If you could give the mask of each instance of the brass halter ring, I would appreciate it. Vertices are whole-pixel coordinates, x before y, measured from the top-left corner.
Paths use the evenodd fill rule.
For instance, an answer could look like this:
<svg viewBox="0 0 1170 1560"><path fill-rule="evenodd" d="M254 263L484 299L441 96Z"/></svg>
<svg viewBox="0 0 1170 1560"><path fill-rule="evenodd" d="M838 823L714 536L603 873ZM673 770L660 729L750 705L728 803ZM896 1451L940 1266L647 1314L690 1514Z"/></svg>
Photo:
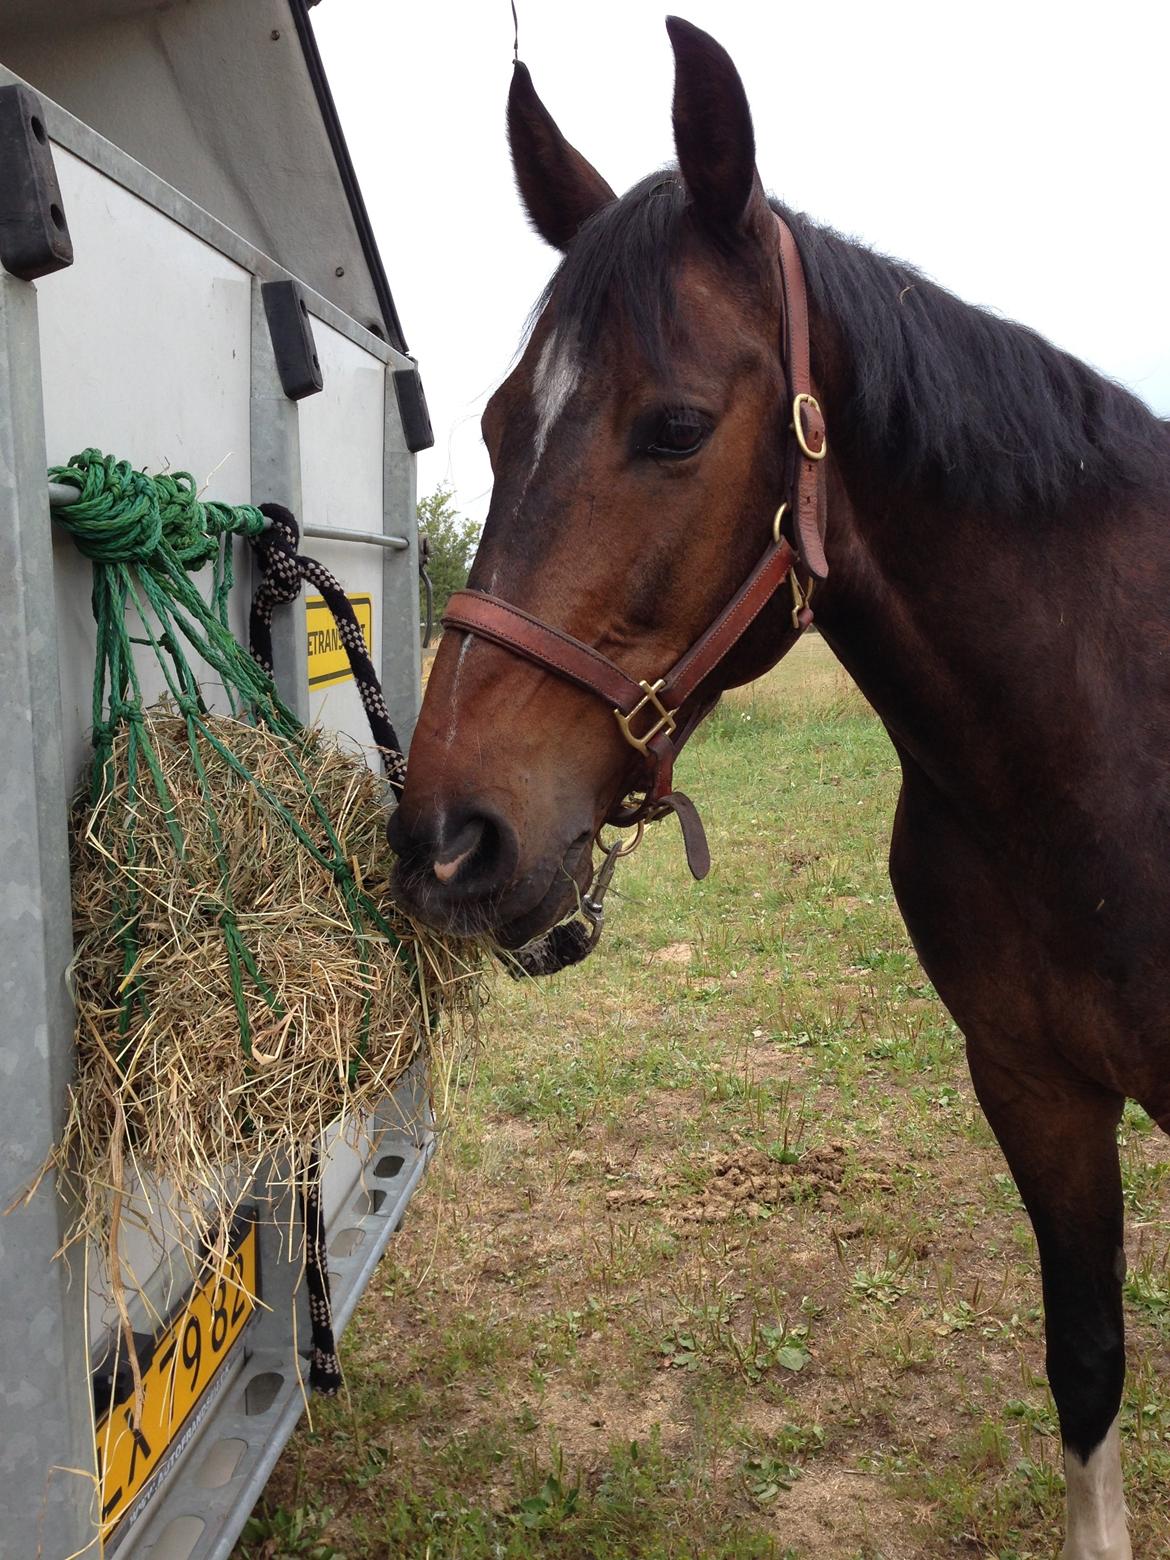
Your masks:
<svg viewBox="0 0 1170 1560"><path fill-rule="evenodd" d="M803 589L797 576L796 568L792 567L788 577L792 600L792 608L791 617L793 626L798 632L802 631L801 615L810 601L815 579L810 579L807 590ZM772 534L774 545L779 546L782 540L782 525L790 504L785 501L777 509L772 525Z"/></svg>
<svg viewBox="0 0 1170 1560"><path fill-rule="evenodd" d="M612 852L614 860L621 859L633 853L641 843L644 832L644 821L639 821L633 826L634 830L633 838L627 843L622 845L615 841L611 844L607 845L599 833L596 840L597 847L608 857Z"/></svg>

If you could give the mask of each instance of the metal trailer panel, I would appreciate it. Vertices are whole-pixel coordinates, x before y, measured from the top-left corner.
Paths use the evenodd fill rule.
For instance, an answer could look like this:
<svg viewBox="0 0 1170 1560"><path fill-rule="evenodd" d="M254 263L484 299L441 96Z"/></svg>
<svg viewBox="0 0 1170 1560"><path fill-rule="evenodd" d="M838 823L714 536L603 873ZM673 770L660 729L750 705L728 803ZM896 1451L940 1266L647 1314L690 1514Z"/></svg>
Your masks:
<svg viewBox="0 0 1170 1560"><path fill-rule="evenodd" d="M387 379L384 367L326 323L314 320L313 331L324 380L324 391L299 402L302 508L306 523L360 533L381 533L395 528L384 520L382 475ZM373 603L372 659L377 667L382 658L383 549L366 542L344 542L315 538L305 541L303 550L316 558L341 581L350 595L369 595ZM309 719L344 734L350 745L369 753L371 744L368 724L354 680L309 689ZM405 553L392 552L391 567L401 570L409 567Z"/></svg>
<svg viewBox="0 0 1170 1560"><path fill-rule="evenodd" d="M62 976L69 954L69 916L63 840L65 791L76 765L60 753L60 727L42 690L58 690L47 511L41 494L46 456L40 433L35 292L26 284L1 276L5 291L0 323L0 369L18 367L22 387L0 407L0 508L15 581L21 618L41 627L5 646L12 673L4 688L24 711L37 710L36 729L12 749L12 770L27 803L5 817L36 850L28 861L9 851L30 885L24 900L46 907L41 948L31 941L10 994L20 1014L29 1003L45 1012L43 1051L27 1045L25 1024L17 1047L33 1075L2 1098L17 1105L19 1118L5 1136L12 1170L39 1163L59 1125L60 1097L71 1060L72 1022ZM221 346L233 337L232 380L218 407L257 495L299 506L301 466L297 408L280 393L259 295L260 281L285 279L287 272L51 103L44 113L63 173L75 232L88 227L88 215L116 212L126 257L126 222L149 224L157 261L188 268L179 313L190 307L191 289L211 283L223 308L210 310ZM111 1546L122 1556L225 1557L304 1405L291 1345L309 1337L303 1305L291 1303L297 1269L279 1249L290 1210L278 1191L263 1249L266 1300L274 1307L259 1314L200 1414L180 1463ZM84 1473L94 1457L80 1284L64 1292L64 1268L45 1269L60 1232L60 1213L47 1186L27 1211L15 1288L6 1286L0 1361L29 1360L27 1371L0 1392L36 1411L26 1438L8 1438L1 1454L27 1490L48 1460ZM326 1205L341 1229L331 1230L336 1322L341 1330L413 1190L433 1146L424 1080L416 1069L379 1113L377 1129L391 1135L365 1153L339 1148L326 1173ZM381 390L380 513L369 528L406 534L406 551L377 550L385 595L395 606L382 614L381 636L392 713L405 741L418 705L418 659L416 600L413 471L384 371L407 361L312 292L308 294L315 322L359 350L355 365L374 363ZM75 1477L53 1472L41 1505L10 1515L0 1553L55 1555L67 1555L91 1535L92 1485L78 1498ZM84 365L111 447L147 462L120 437L124 426L137 442L143 428L93 368L94 352ZM286 613L284 668L296 703L303 704L303 612ZM73 427L51 407L55 439L97 442L88 409ZM67 725L77 758L76 717L88 725L89 707L72 684ZM25 817L29 800L58 825L56 839ZM175 450L166 396L156 394L168 454ZM70 365L49 344L47 374L59 376ZM27 569L21 565L30 512L36 526ZM9 1047L0 1046L0 1074L14 1072ZM33 1351L19 1339L28 1318L34 1327ZM64 298L48 306L64 322L71 306ZM0 1260L9 1268L7 1230L0 1228ZM49 1104L39 1115L25 1104L39 1093ZM41 285L43 302L63 279L60 274ZM236 500L247 495L232 482L220 495ZM58 328L47 321L41 340L50 344ZM95 220L93 255L104 249ZM20 890L5 908L19 914ZM77 1356L69 1370L61 1366L68 1350ZM136 280L153 288L157 271ZM93 663L88 648L71 660ZM188 464L201 475L198 450ZM366 393L371 414L379 397Z"/></svg>
<svg viewBox="0 0 1170 1560"><path fill-rule="evenodd" d="M41 343L46 448L55 465L90 445L152 469L189 470L207 497L234 503L249 502L251 275L242 267L73 155L58 151L55 160L75 245L75 264L41 287ZM54 547L68 782L74 784L88 758L95 634L89 599L90 565L65 534L57 533ZM148 701L164 691L165 683L152 651L136 655ZM247 640L246 590L234 593L231 613L233 632ZM209 667L195 659L192 666L215 707L225 711Z"/></svg>
<svg viewBox="0 0 1170 1560"><path fill-rule="evenodd" d="M0 907L5 955L0 970L0 995L8 1021L0 1033L0 1208L28 1188L60 1130L72 1060L72 1009L64 980L72 946L53 576L44 470L36 288L0 272L0 578L4 581L7 627L0 639L0 729L4 734L4 760L0 772L0 841L7 880ZM5 1428L0 1441L0 1489L20 1494L6 1514L0 1552L13 1556L66 1556L81 1548L91 1531L95 1489L86 1476L94 1461L89 1372L81 1282L70 1284L66 1265L52 1259L62 1234L64 1209L48 1179L28 1205L0 1218L0 1270L4 1275L0 1323L0 1402Z"/></svg>
<svg viewBox="0 0 1170 1560"><path fill-rule="evenodd" d="M41 290L40 335L46 444L53 465L90 444L152 469L189 469L208 497L236 503L249 500L249 394L252 278L244 269L70 153L56 158L63 197L77 240L76 263ZM89 602L90 565L63 532L56 532L53 548L61 678L65 775L70 790L83 782L90 755L95 629ZM172 1221L153 1212L164 1201L148 1183L127 1221L123 1241L127 1278L146 1303L135 1321L145 1329L157 1324L192 1281L191 1264L176 1250L180 1236ZM96 1254L90 1265L90 1338L96 1343L116 1321ZM148 702L163 693L167 685L153 652L143 647L135 657ZM190 662L211 707L228 712L209 667L194 655ZM234 592L231 610L233 631L247 637L247 589Z"/></svg>

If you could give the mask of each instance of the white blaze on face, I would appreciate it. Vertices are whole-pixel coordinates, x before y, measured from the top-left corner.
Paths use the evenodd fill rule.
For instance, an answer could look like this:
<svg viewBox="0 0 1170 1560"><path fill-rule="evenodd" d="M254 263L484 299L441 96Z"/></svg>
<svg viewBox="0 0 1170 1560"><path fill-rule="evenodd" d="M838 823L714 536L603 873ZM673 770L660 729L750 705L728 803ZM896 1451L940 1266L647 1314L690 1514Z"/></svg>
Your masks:
<svg viewBox="0 0 1170 1560"><path fill-rule="evenodd" d="M514 509L518 512L543 455L549 435L580 383L581 369L570 347L560 344L555 331L549 335L539 356L533 376L533 397L537 426L532 462L522 484ZM450 715L444 741L450 749L456 741L456 698L465 661L475 636L466 633L460 649L452 682L450 701ZM495 593L497 576L493 573L486 584L488 593Z"/></svg>
<svg viewBox="0 0 1170 1560"><path fill-rule="evenodd" d="M577 388L581 377L581 370L570 347L560 344L555 332L549 336L542 350L536 366L533 382L533 395L537 419L537 428L532 469L534 473L543 455L549 434Z"/></svg>
<svg viewBox="0 0 1170 1560"><path fill-rule="evenodd" d="M1133 1560L1133 1553L1128 1535L1122 1480L1118 1423L1116 1419L1106 1436L1084 1463L1074 1451L1065 1449L1067 1536L1060 1560Z"/></svg>

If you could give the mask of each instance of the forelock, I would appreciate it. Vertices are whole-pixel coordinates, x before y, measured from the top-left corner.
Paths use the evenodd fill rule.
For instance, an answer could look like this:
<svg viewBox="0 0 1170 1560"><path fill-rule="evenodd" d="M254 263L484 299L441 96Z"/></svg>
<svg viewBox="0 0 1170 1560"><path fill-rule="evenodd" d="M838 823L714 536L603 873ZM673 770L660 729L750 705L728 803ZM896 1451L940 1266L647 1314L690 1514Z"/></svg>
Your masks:
<svg viewBox="0 0 1170 1560"><path fill-rule="evenodd" d="M596 349L604 329L617 320L653 373L662 378L669 378L671 332L677 313L675 278L688 199L677 171L661 171L643 180L618 200L603 207L583 225L538 302L533 320L553 304L558 339L573 343L579 357L590 356Z"/></svg>

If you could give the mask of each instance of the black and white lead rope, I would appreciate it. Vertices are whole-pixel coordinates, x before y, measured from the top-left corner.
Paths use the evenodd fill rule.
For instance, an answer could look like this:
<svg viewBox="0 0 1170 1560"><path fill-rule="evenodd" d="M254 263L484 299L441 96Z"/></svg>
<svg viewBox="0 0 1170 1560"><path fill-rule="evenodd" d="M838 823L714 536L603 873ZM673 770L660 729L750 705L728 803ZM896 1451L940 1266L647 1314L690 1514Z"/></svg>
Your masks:
<svg viewBox="0 0 1170 1560"><path fill-rule="evenodd" d="M401 794L405 780L406 759L389 715L378 676L370 659L356 614L342 586L323 565L299 552L300 531L296 519L286 507L266 503L259 508L272 524L251 541L261 572L261 581L253 595L249 630L251 652L269 674L273 672L271 630L275 607L297 600L304 582L318 589L333 618L367 717L373 741L382 756L386 778L396 796Z"/></svg>
<svg viewBox="0 0 1170 1560"><path fill-rule="evenodd" d="M386 779L397 798L403 792L407 762L389 715L378 676L370 659L356 614L342 586L322 564L299 553L300 530L294 515L286 507L270 503L259 506L272 525L250 540L261 576L252 598L249 629L250 652L269 675L273 675L272 622L276 607L297 601L304 582L318 589L336 624L370 727L372 738L381 755ZM310 1386L324 1395L336 1395L343 1383L333 1330L325 1222L320 1193L321 1169L319 1155L314 1150L306 1161L299 1185L302 1220L305 1233L305 1277L311 1324ZM586 958L597 937L586 925L572 920L555 927L543 937L507 957L506 967L514 977L548 975Z"/></svg>
<svg viewBox="0 0 1170 1560"><path fill-rule="evenodd" d="M402 791L406 770L405 756L387 710L379 679L369 657L359 623L343 587L323 565L299 552L300 529L293 514L281 505L264 504L260 510L271 522L270 528L251 540L261 578L253 594L249 630L251 654L271 676L273 672L272 621L277 606L295 602L305 582L318 589L332 616L349 663L388 782L397 797ZM311 1331L310 1386L322 1395L335 1396L343 1383L333 1327L326 1227L321 1197L321 1161L314 1149L298 1171L298 1190L305 1241L305 1276Z"/></svg>

